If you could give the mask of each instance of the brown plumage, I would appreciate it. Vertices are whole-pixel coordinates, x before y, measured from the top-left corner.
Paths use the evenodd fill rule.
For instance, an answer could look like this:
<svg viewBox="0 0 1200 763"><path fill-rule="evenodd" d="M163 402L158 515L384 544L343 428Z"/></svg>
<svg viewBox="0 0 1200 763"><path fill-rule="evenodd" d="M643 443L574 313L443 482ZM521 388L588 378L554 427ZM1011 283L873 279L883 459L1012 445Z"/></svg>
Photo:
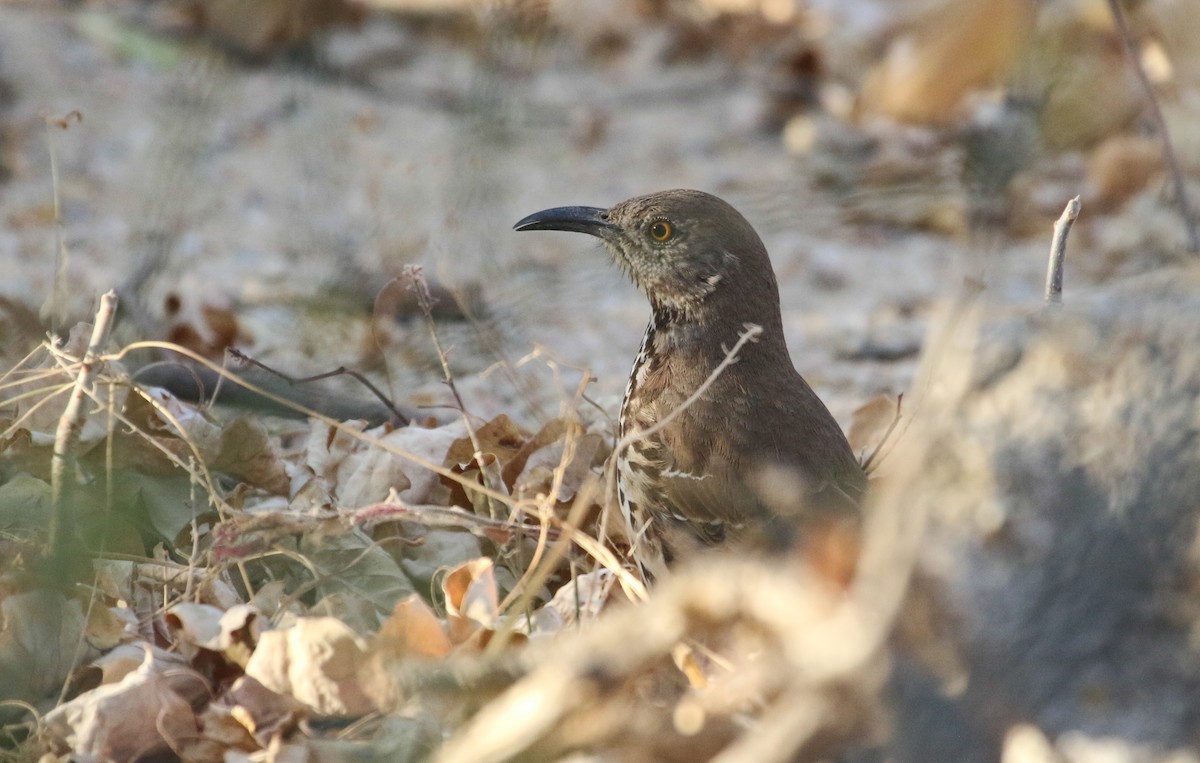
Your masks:
<svg viewBox="0 0 1200 763"><path fill-rule="evenodd" d="M672 190L629 199L610 208L564 207L537 212L516 223L515 230L563 230L587 233L603 240L617 262L650 299L652 315L630 377L620 415L621 447L617 455L619 497L640 535L642 558L662 555L666 561L707 545L743 543L764 547L789 547L808 522L855 517L867 480L837 422L792 365L783 334L777 283L764 245L747 220L726 202L699 191ZM678 408L705 383L750 324L763 329L756 341L748 342L699 398L656 431L643 435Z"/></svg>

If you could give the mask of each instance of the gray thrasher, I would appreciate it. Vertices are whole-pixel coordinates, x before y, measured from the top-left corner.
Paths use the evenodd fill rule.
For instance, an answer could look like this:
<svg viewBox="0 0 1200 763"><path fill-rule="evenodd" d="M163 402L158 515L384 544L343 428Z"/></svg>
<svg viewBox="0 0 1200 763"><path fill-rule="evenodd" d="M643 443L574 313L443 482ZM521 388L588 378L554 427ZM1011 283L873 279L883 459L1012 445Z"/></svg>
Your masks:
<svg viewBox="0 0 1200 763"><path fill-rule="evenodd" d="M629 379L619 417L621 446L616 454L619 502L637 533L638 558L653 572L659 558L667 562L707 546L785 549L804 539L805 529L815 523L855 521L868 481L837 422L792 364L783 333L777 282L765 247L747 220L729 204L709 194L690 190L671 190L633 198L609 208L563 207L540 211L517 222L514 229L574 231L599 237L651 303L652 313ZM750 324L762 328L756 340L747 342L697 399L684 405L722 363Z"/></svg>

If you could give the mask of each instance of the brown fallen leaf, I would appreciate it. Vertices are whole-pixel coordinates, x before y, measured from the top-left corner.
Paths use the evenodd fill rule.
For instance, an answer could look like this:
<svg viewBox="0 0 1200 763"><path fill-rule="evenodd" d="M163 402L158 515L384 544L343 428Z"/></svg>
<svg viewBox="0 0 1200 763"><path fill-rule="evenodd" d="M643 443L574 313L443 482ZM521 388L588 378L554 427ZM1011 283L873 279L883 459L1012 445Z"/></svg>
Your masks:
<svg viewBox="0 0 1200 763"><path fill-rule="evenodd" d="M481 628L491 629L495 625L499 607L499 601L494 564L490 558L482 557L461 564L445 576L442 586L447 612L448 633L451 643L462 644Z"/></svg>
<svg viewBox="0 0 1200 763"><path fill-rule="evenodd" d="M493 455L502 463L508 463L518 454L529 439L528 435L524 432L505 414L501 414L474 431L482 453ZM445 458L446 465L467 465L475 459L475 446L470 437L462 437L452 444Z"/></svg>
<svg viewBox="0 0 1200 763"><path fill-rule="evenodd" d="M442 659L452 651L452 645L446 633L446 627L419 596L413 595L398 602L391 616L384 623L370 643L369 656L360 670L359 679L366 693L383 712L390 712L400 707L407 699L397 690L396 683L386 678L395 674L405 660L416 659Z"/></svg>
<svg viewBox="0 0 1200 763"><path fill-rule="evenodd" d="M290 479L282 459L273 441L261 423L245 416L234 419L222 427L219 453L211 464L214 469L222 471L247 483L277 495L287 495Z"/></svg>
<svg viewBox="0 0 1200 763"><path fill-rule="evenodd" d="M357 677L358 667L366 656L366 645L349 627L339 620L328 617L303 617L297 619L291 628L263 632L245 670L246 676L253 678L272 691L293 698L315 713L326 715L358 715L373 711L374 705L362 690Z"/></svg>
<svg viewBox="0 0 1200 763"><path fill-rule="evenodd" d="M958 117L964 97L976 89L993 87L1006 77L1033 31L1037 13L1037 4L1028 0L998 0L982 3L972 0L940 0L931 7L926 7L910 31L892 42L885 57L866 77L861 96L862 108L869 114L880 114L900 121L924 124L941 124Z"/></svg>
<svg viewBox="0 0 1200 763"><path fill-rule="evenodd" d="M169 662L160 661L153 650L147 649L144 660L137 670L127 675L118 683L99 686L56 708L44 717L44 727L54 741L77 756L108 760L133 760L160 753L168 753L199 734L190 699L195 693L207 695L208 688L200 677Z"/></svg>

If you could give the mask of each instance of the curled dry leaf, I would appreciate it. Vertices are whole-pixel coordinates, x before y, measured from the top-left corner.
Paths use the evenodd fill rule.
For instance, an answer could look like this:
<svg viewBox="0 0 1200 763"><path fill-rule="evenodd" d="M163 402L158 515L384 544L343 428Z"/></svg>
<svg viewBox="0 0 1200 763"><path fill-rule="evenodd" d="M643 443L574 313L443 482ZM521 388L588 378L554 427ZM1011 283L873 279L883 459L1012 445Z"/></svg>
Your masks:
<svg viewBox="0 0 1200 763"><path fill-rule="evenodd" d="M366 654L366 646L353 631L341 621L327 617L298 618L291 628L263 632L245 670L246 676L253 678L272 691L293 698L315 713L323 715L356 715L369 712L375 708L358 684L357 671Z"/></svg>
<svg viewBox="0 0 1200 763"><path fill-rule="evenodd" d="M143 388L143 394L131 398L125 412L127 417L143 431L126 437L120 452L123 456L122 465L135 470L151 474L174 470L174 465L164 454L163 450L185 463L197 456L206 464L212 464L221 452L222 427L199 409L180 400L167 390L157 387Z"/></svg>
<svg viewBox="0 0 1200 763"><path fill-rule="evenodd" d="M98 650L107 650L116 646L130 635L136 633L137 618L128 607L109 607L97 605L90 608L87 617L85 636L88 644Z"/></svg>
<svg viewBox="0 0 1200 763"><path fill-rule="evenodd" d="M221 632L220 622L224 613L214 606L185 602L171 607L167 612L164 619L169 630L174 637L180 653L189 660L195 657L200 649L219 651L219 643Z"/></svg>
<svg viewBox="0 0 1200 763"><path fill-rule="evenodd" d="M260 746L249 729L234 712L234 708L225 702L212 702L198 715L201 734L199 738L188 741L185 748L178 751L182 760L188 763L217 760L229 760L228 753L235 751L253 752L259 750Z"/></svg>
<svg viewBox="0 0 1200 763"><path fill-rule="evenodd" d="M523 469L514 481L514 494L518 497L536 497L540 495L549 495L554 483L555 473L562 468L562 477L558 491L553 500L560 502L568 502L574 499L580 488L593 474L593 468L602 463L606 455L605 438L597 433L588 433L575 438L570 459L564 464L568 442L560 440L540 448L529 455Z"/></svg>
<svg viewBox="0 0 1200 763"><path fill-rule="evenodd" d="M507 415L501 414L476 430L474 434L482 453L493 455L504 464L511 461L521 450L529 438ZM470 437L464 435L453 443L444 457L447 464L464 465L473 461L475 456L475 446Z"/></svg>
<svg viewBox="0 0 1200 763"><path fill-rule="evenodd" d="M246 729L262 747L267 747L271 742L293 728L305 712L305 706L290 696L271 690L249 674L237 680L221 700L222 704L228 706L230 714Z"/></svg>
<svg viewBox="0 0 1200 763"><path fill-rule="evenodd" d="M450 641L456 644L464 643L480 628L492 629L498 615L499 601L494 564L490 558L482 557L461 564L447 575L442 585L446 608Z"/></svg>
<svg viewBox="0 0 1200 763"><path fill-rule="evenodd" d="M80 756L106 760L133 760L157 753L167 753L199 735L191 700L207 693L207 687L198 675L179 668L177 664L159 659L153 650L146 649L144 660L136 671L129 673L118 683L99 686L56 708L45 716L44 726L54 742Z"/></svg>
<svg viewBox="0 0 1200 763"><path fill-rule="evenodd" d="M90 664L101 672L100 684L113 684L122 680L129 674L139 669L146 659L146 648L151 650L157 663L162 666L173 665L179 669L187 669L188 661L179 655L153 645L148 646L144 643L129 643L120 645L109 651Z"/></svg>
<svg viewBox="0 0 1200 763"><path fill-rule="evenodd" d="M399 657L416 657L441 658L450 653L452 647L443 624L419 596L414 594L398 602L391 616L385 622L372 643L372 651Z"/></svg>
<svg viewBox="0 0 1200 763"><path fill-rule="evenodd" d="M386 678L395 674L406 659L441 659L452 651L452 645L446 633L446 627L419 596L413 595L398 602L392 614L371 641L369 657L360 670L359 677L365 692L382 711L389 712L401 706L407 698L397 691L396 683Z"/></svg>
<svg viewBox="0 0 1200 763"><path fill-rule="evenodd" d="M382 427L365 433L378 438L378 445L353 436L349 430L363 431L361 422L347 422L335 427L314 421L301 466L295 472L292 485L293 509L306 509L311 505L332 505L336 501L339 508L353 509L384 500L394 488L404 501L415 503L445 503L449 491L441 485L439 475L396 453L409 453L429 463L442 464L451 445L464 434L461 422L430 429L412 426L389 431Z"/></svg>
<svg viewBox="0 0 1200 763"><path fill-rule="evenodd" d="M249 604L240 604L231 608L221 616L218 646L227 659L244 668L248 662L261 632L261 620L257 609Z"/></svg>
<svg viewBox="0 0 1200 763"><path fill-rule="evenodd" d="M289 482L288 472L274 444L262 424L247 417L238 417L224 426L221 431L219 455L211 462L212 468L229 474L255 487L261 488L273 494L282 495L287 493Z"/></svg>

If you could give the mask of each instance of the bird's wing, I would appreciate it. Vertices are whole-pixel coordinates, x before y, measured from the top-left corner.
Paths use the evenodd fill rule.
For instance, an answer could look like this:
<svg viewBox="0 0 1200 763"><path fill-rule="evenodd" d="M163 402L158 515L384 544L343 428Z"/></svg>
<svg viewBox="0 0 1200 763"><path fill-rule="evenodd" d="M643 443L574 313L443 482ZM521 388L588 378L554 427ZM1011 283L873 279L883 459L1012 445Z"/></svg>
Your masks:
<svg viewBox="0 0 1200 763"><path fill-rule="evenodd" d="M861 496L852 494L853 486L843 487L832 480L810 481L800 476L775 488L767 484L771 477L753 467L735 472L719 469L698 473L667 468L660 474L660 484L666 501L682 518L701 523L726 522L735 525L773 515L801 514L819 510L842 509L857 510Z"/></svg>

